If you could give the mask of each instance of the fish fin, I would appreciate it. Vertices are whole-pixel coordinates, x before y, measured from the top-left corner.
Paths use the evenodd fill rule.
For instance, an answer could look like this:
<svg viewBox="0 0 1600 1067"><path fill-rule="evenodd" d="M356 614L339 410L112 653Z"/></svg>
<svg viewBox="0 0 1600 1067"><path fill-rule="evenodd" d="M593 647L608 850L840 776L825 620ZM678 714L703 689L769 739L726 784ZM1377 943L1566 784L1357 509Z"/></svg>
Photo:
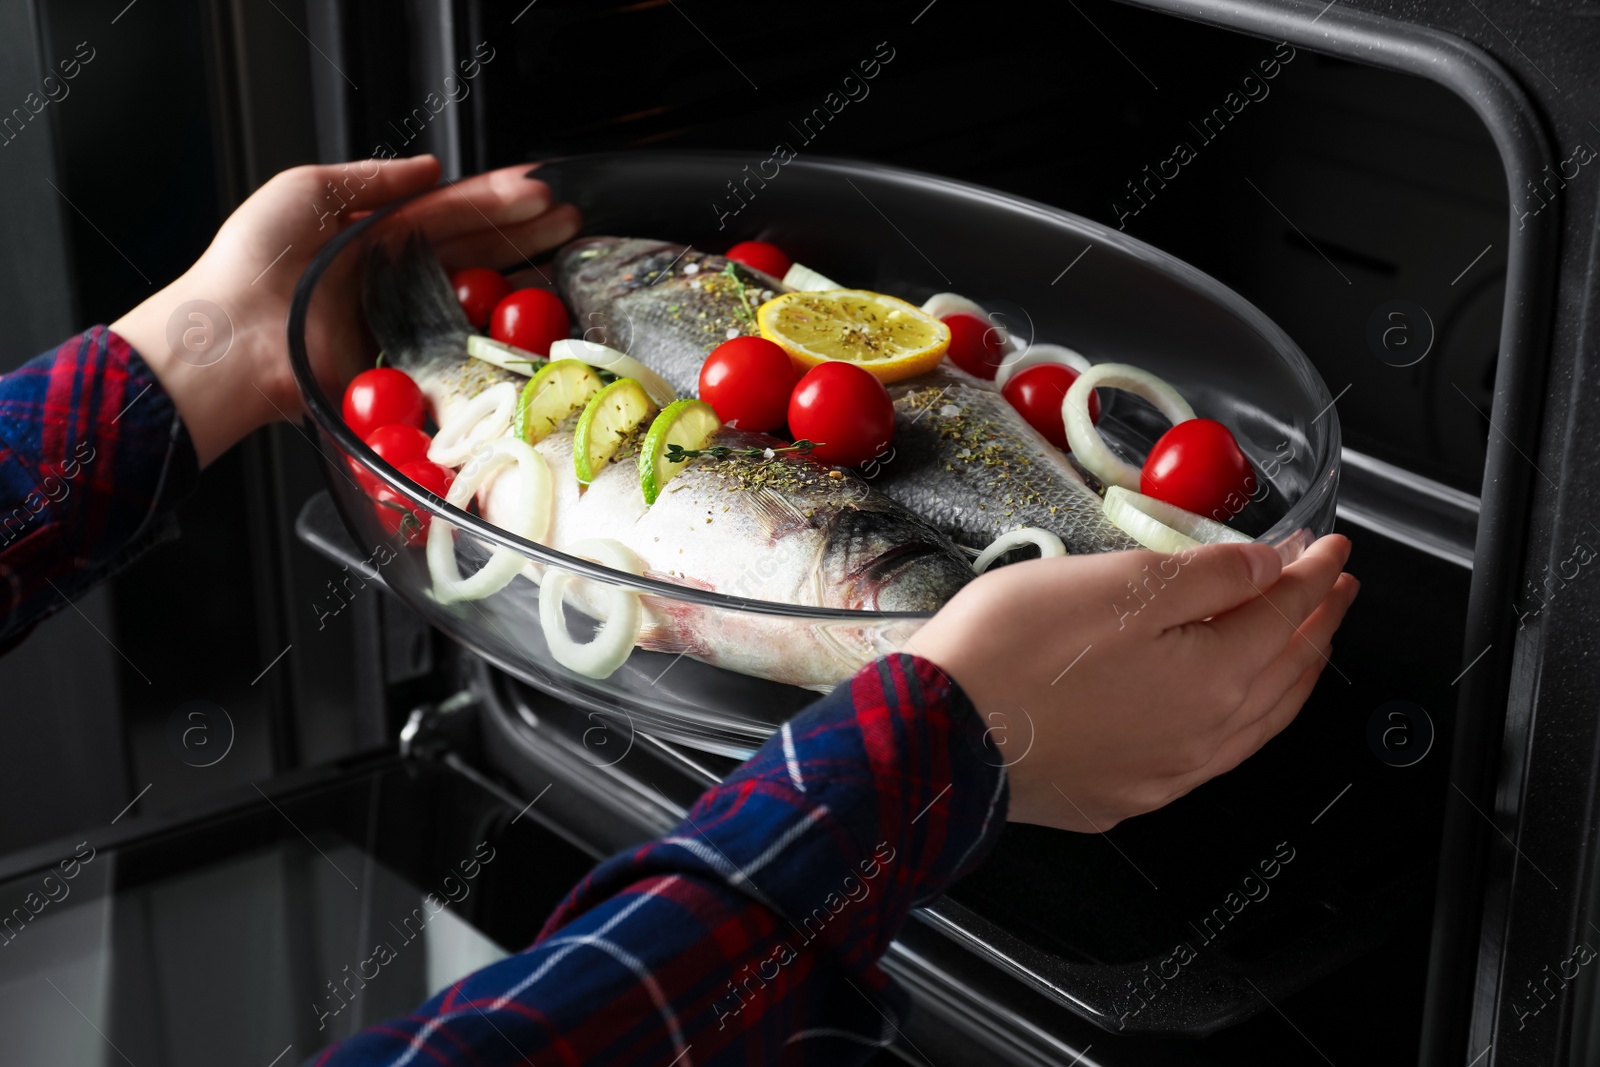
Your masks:
<svg viewBox="0 0 1600 1067"><path fill-rule="evenodd" d="M440 356L461 359L471 328L442 266L420 233L413 233L394 254L379 243L369 253L364 276L363 297L368 324L381 349L396 366L407 367Z"/></svg>
<svg viewBox="0 0 1600 1067"><path fill-rule="evenodd" d="M709 645L701 639L695 621L696 614L707 609L662 597L646 594L641 598L645 609L645 622L635 643L647 651L690 655L701 657L709 654ZM646 576L688 585L703 586L703 583L687 582L679 578L646 571Z"/></svg>
<svg viewBox="0 0 1600 1067"><path fill-rule="evenodd" d="M785 493L762 487L744 492L754 511L769 528L769 538L773 543L797 531L814 528L817 524L813 516L801 508L792 497Z"/></svg>

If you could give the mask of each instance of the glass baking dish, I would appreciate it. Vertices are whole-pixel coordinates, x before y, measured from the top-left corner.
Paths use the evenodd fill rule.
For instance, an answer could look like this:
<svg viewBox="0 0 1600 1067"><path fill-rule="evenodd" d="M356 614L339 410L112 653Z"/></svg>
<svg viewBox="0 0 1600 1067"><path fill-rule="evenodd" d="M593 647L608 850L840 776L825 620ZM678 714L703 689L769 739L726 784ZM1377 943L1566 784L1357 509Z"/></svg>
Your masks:
<svg viewBox="0 0 1600 1067"><path fill-rule="evenodd" d="M760 185L747 180L747 158L730 154L629 152L547 161L539 175L584 212L584 233L661 238L715 251L757 237L782 245L796 260L854 287L889 293L919 303L934 292L955 291L997 311L1018 341L1063 344L1098 362L1124 362L1146 368L1173 384L1199 414L1228 424L1264 482L1240 523L1290 559L1333 525L1338 479L1340 427L1329 391L1298 346L1261 312L1218 281L1147 244L1060 209L949 179L869 163L794 159ZM325 248L299 281L288 324L291 359L333 498L349 530L390 589L444 632L528 683L643 732L741 758L816 694L780 677L822 688L878 655L902 647L926 614L814 608L742 598L615 570L512 535L423 491L379 459L342 421L340 399L324 392L312 374L305 315L321 279L345 256L362 257L362 235L383 213L357 222ZM637 595L645 620L670 613L695 640L679 651L634 650L622 666L602 680L578 674L556 662L541 628L538 577L552 566L576 576L590 605ZM517 553L531 566L502 590L478 601L439 602L421 545L408 545L383 523L355 468L458 530L456 556L465 574L499 549ZM1102 431L1115 446L1135 457L1165 428L1147 404L1104 389ZM597 623L569 603L564 610L572 639L587 640Z"/></svg>

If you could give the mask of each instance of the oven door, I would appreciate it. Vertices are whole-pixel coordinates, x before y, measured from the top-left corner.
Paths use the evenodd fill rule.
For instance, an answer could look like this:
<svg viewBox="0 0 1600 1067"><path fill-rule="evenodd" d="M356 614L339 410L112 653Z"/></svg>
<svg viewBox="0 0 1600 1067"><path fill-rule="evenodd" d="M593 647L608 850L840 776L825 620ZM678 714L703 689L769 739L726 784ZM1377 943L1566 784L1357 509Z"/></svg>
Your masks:
<svg viewBox="0 0 1600 1067"><path fill-rule="evenodd" d="M0 1028L5 1034L7 1063L195 1065L300 1063L328 1042L412 1009L450 982L531 942L544 916L599 856L592 845L448 762L389 755L284 778L240 791L170 820L128 816L109 826L8 857L0 867Z"/></svg>

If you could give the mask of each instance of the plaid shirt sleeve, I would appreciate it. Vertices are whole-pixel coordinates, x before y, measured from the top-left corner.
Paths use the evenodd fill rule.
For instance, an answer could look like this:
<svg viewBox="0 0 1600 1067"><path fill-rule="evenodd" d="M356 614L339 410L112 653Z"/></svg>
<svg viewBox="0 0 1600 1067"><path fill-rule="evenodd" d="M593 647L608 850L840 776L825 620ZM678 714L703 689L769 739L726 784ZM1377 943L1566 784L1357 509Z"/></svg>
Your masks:
<svg viewBox="0 0 1600 1067"><path fill-rule="evenodd" d="M858 1063L893 1041L910 1001L877 964L910 912L987 855L1006 817L1007 779L970 702L949 678L928 661L897 654L877 661L791 721L736 773L704 795L672 834L602 863L560 904L531 948L467 976L407 1016L366 1030L316 1057L316 1067L423 1064L502 1065L530 1063L667 1065Z"/></svg>
<svg viewBox="0 0 1600 1067"><path fill-rule="evenodd" d="M173 508L191 491L198 476L197 457L176 409L148 366L126 341L103 326L96 326L0 378L0 613L0 650L19 639L37 622L156 543L176 535Z"/></svg>

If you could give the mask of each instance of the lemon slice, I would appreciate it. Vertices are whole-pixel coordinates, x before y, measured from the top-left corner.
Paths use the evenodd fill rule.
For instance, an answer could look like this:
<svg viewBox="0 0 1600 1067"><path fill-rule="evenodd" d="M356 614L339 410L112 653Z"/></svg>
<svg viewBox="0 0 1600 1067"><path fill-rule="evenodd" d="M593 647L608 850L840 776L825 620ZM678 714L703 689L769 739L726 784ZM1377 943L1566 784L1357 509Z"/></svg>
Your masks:
<svg viewBox="0 0 1600 1067"><path fill-rule="evenodd" d="M536 443L548 435L569 416L581 410L595 394L601 391L603 384L598 374L585 363L574 359L552 361L540 368L523 388L516 410L513 430L516 436L530 444Z"/></svg>
<svg viewBox="0 0 1600 1067"><path fill-rule="evenodd" d="M655 419L651 425L638 459L641 487L646 504L653 504L666 484L680 471L687 461L669 463L665 457L667 446L672 443L689 450L704 448L722 425L713 408L702 400L684 399L670 404Z"/></svg>
<svg viewBox="0 0 1600 1067"><path fill-rule="evenodd" d="M922 374L940 363L950 342L950 331L944 323L911 304L890 296L860 290L836 290L820 292L793 292L780 295L758 307L757 322L762 336L780 345L794 360L808 367L832 360L853 362L886 383Z"/></svg>
<svg viewBox="0 0 1600 1067"><path fill-rule="evenodd" d="M576 477L581 484L589 484L615 454L623 439L646 419L655 415L658 409L639 381L624 377L606 386L591 398L579 418L574 437L574 463Z"/></svg>

